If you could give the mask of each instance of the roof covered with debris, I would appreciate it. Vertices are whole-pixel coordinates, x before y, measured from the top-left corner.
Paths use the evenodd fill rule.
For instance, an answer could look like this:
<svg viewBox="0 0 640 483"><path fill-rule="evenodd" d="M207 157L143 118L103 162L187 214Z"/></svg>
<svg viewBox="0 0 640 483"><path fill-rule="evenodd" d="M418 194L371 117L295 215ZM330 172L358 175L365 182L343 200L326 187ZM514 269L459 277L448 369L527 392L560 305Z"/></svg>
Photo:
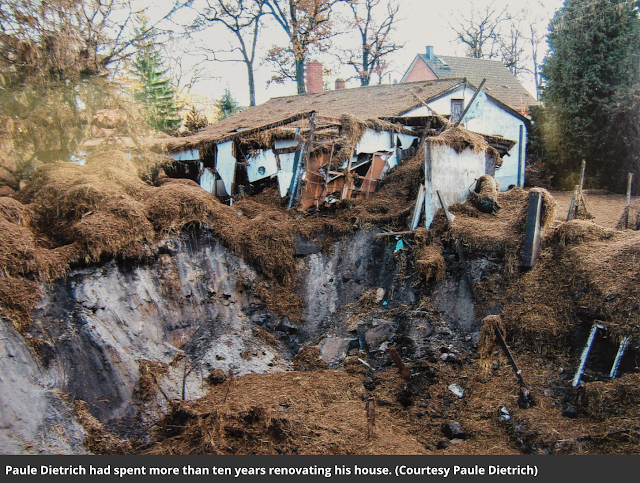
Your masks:
<svg viewBox="0 0 640 483"><path fill-rule="evenodd" d="M502 103L520 113L526 113L529 107L540 104L527 90L505 65L500 61L464 57L438 56L432 61L424 54L418 54L419 58L427 65L440 80L466 77L469 82L476 86L480 85L482 79L487 78L483 89L486 93Z"/></svg>
<svg viewBox="0 0 640 483"><path fill-rule="evenodd" d="M172 152L199 146L203 143L219 141L237 132L256 128L272 123L276 124L284 120L289 120L293 117L313 111L319 116L327 118L338 118L345 113L363 120L376 119L399 116L457 87L465 81L461 78L449 78L427 81L362 87L302 95L274 98L263 104L246 109L231 117L207 127L195 135L182 138L162 139L162 146Z"/></svg>

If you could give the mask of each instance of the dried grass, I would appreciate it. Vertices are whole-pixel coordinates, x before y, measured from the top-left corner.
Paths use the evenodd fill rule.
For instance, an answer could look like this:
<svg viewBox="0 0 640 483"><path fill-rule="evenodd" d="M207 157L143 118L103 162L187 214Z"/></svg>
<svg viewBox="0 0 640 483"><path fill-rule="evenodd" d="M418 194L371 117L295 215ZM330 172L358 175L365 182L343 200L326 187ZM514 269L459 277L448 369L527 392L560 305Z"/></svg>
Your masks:
<svg viewBox="0 0 640 483"><path fill-rule="evenodd" d="M430 235L425 228L418 228L414 234L414 247L413 252L417 271L423 275L427 282L432 279L437 281L443 278L445 274L445 262L442 253L442 245L439 239L432 240Z"/></svg>
<svg viewBox="0 0 640 483"><path fill-rule="evenodd" d="M578 397L578 407L588 415L593 418L599 421L603 421L611 417L626 415L630 409L634 412L636 417L640 418L640 374L628 374L609 382L601 381L590 382L584 384L579 388Z"/></svg>
<svg viewBox="0 0 640 483"><path fill-rule="evenodd" d="M251 375L235 378L212 388L209 394L198 401L183 403L176 407L164 422L164 430L159 433L156 443L141 452L148 454L424 454L424 448L407 432L398 416L389 408L381 406L376 407L375 437L368 438L366 410L362 397L365 391L362 385L363 376L342 372L321 371Z"/></svg>

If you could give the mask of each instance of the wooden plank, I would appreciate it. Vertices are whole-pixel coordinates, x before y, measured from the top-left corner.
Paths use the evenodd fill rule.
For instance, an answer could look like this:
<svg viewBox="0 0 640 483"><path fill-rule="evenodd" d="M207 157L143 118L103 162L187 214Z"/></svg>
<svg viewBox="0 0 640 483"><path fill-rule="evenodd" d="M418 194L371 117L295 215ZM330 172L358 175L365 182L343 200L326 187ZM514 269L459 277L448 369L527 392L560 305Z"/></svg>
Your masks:
<svg viewBox="0 0 640 483"><path fill-rule="evenodd" d="M629 220L629 214L631 199L631 190L633 174L632 173L628 173L627 193L626 198L625 217L625 221L624 228L626 229L628 228Z"/></svg>
<svg viewBox="0 0 640 483"><path fill-rule="evenodd" d="M411 231L390 232L378 233L376 236L380 237L385 236L400 236L405 235L412 234L416 231L414 230L409 230Z"/></svg>
<svg viewBox="0 0 640 483"><path fill-rule="evenodd" d="M369 397L367 401L367 411L368 433L369 438L374 436L375 420L375 400L373 397Z"/></svg>
<svg viewBox="0 0 640 483"><path fill-rule="evenodd" d="M542 200L541 192L530 192L529 197L529 205L526 228L524 242L522 261L522 265L530 268L534 266L540 249L541 235L541 222Z"/></svg>
<svg viewBox="0 0 640 483"><path fill-rule="evenodd" d="M576 185L574 189L574 193L571 201L566 220L567 222L571 220L575 217L576 205L579 189L579 185Z"/></svg>

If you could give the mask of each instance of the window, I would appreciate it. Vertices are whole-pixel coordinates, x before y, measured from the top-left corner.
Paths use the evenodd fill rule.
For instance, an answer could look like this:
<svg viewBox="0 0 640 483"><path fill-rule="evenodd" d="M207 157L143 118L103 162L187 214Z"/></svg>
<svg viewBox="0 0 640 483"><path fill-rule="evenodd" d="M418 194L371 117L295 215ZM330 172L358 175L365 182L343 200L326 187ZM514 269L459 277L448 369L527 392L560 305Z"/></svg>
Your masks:
<svg viewBox="0 0 640 483"><path fill-rule="evenodd" d="M451 114L450 121L453 122L457 122L460 118L462 114L463 103L463 99L451 99Z"/></svg>

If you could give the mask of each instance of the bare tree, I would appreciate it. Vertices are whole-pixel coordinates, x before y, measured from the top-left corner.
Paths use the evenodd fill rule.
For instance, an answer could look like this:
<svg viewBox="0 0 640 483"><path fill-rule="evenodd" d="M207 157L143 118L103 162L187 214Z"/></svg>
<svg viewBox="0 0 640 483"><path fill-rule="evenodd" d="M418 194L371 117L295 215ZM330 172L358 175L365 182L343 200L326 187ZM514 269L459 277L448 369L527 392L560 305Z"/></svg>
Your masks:
<svg viewBox="0 0 640 483"><path fill-rule="evenodd" d="M323 51L326 47L326 41L334 35L333 26L331 15L334 5L343 1L349 2L353 0L265 0L265 6L269 15L273 17L287 35L289 39L289 45L285 47L274 46L270 51L267 57L267 62L276 66L277 71L271 80L281 83L288 79L295 79L298 93L302 94L306 92L304 80L304 67L309 51L313 48Z"/></svg>
<svg viewBox="0 0 640 483"><path fill-rule="evenodd" d="M250 104L252 106L256 105L254 64L256 57L256 50L261 24L261 17L265 14L264 7L266 3L262 0L236 0L232 1L220 0L206 0L206 7L199 15L192 28L200 29L209 24L218 24L223 26L235 36L235 46L229 51L207 47L202 49L209 55L208 60L223 62L243 62L247 69ZM219 58L220 53L239 53L241 58Z"/></svg>
<svg viewBox="0 0 640 483"><path fill-rule="evenodd" d="M492 59L498 56L500 52L500 31L501 25L507 16L507 11L506 7L500 11L495 9L493 2L482 10L475 7L471 10L469 17L462 17L457 26L450 25L460 41L467 46L467 56L474 58Z"/></svg>
<svg viewBox="0 0 640 483"><path fill-rule="evenodd" d="M359 0L349 4L353 15L348 23L349 27L354 29L358 32L360 45L355 49L345 49L340 57L346 58L346 63L354 68L362 86L370 85L372 74L377 74L380 82L388 66L387 57L392 53L402 48L403 44L396 43L391 38L398 20L399 3L389 0L386 5L386 13L380 14L376 8L382 4L382 0Z"/></svg>
<svg viewBox="0 0 640 483"><path fill-rule="evenodd" d="M509 24L508 29L500 34L498 38L500 55L502 61L517 78L522 71L531 72L527 65L528 57L526 53L527 48L526 45L527 39L525 36L524 29L522 25L523 19L517 16L510 16L507 20Z"/></svg>

